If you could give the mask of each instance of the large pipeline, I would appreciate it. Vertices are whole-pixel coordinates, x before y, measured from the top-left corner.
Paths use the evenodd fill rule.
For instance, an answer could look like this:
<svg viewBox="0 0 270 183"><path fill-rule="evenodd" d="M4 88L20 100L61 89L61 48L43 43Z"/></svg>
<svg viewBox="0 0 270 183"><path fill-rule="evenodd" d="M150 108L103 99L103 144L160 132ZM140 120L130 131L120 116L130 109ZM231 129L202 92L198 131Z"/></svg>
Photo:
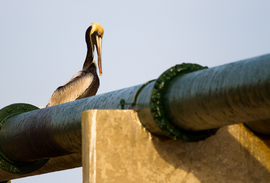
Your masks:
<svg viewBox="0 0 270 183"><path fill-rule="evenodd" d="M218 128L227 125L239 123L246 123L253 130L259 133L270 134L268 122L270 118L270 54L265 55L208 69L197 65L189 64L178 65L169 69L165 72L155 81L148 82L144 84L75 101L46 108L23 113L8 118L1 121L0 140L1 154L11 161L25 163L36 161L45 161L50 158L79 153L81 152L81 113L86 110L93 109L121 109L126 108L136 110L143 126L152 133L159 135L166 135L178 140L189 141L202 140L215 133ZM30 106L18 103L19 108L26 108ZM6 111L11 110L9 106L0 111Z"/></svg>

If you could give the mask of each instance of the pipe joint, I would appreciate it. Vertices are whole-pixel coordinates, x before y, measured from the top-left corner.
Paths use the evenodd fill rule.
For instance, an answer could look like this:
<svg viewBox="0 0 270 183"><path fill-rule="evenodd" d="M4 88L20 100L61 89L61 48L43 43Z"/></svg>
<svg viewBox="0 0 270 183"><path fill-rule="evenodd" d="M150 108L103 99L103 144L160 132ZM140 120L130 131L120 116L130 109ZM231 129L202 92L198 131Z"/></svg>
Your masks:
<svg viewBox="0 0 270 183"><path fill-rule="evenodd" d="M195 64L188 64L184 63L179 65L172 67L163 73L156 81L153 88L151 96L150 103L151 112L155 122L162 131L164 133L168 136L176 140L185 141L198 141L203 140L215 134L218 129L219 128L213 129L194 132L185 130L174 124L172 119L169 119L168 115L164 109L164 101L165 101L163 97L167 87L174 79L188 73L204 69L207 69L207 67L203 67L199 65Z"/></svg>
<svg viewBox="0 0 270 183"><path fill-rule="evenodd" d="M2 150L1 146L0 148L0 168L1 168L8 172L16 174L25 174L33 172L36 170L40 169L42 166L46 164L48 160L47 159L43 160L28 162L17 162L10 159L6 156ZM34 110L39 109L39 108L29 104L18 103L20 104L13 104L6 107L0 110L0 132L2 127L2 126L5 122L8 119L13 116L26 112Z"/></svg>

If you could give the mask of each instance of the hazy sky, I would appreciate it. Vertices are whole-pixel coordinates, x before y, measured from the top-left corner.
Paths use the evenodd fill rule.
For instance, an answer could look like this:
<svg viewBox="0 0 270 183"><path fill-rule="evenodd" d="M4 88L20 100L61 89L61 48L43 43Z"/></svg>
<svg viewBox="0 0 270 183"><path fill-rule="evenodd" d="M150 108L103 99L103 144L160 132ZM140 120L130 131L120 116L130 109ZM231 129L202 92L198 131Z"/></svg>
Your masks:
<svg viewBox="0 0 270 183"><path fill-rule="evenodd" d="M37 106L46 105L51 95L56 88L69 80L75 73L81 69L86 55L85 31L92 22L98 22L104 27L105 31L103 39L103 74L100 78L101 82L98 94L136 85L158 77L164 71L170 67L184 62L189 63L195 63L205 66L212 67L264 54L270 53L270 25L269 21L270 13L270 1L264 0L239 0L235 1L199 0L171 0L163 1L159 0L113 1L76 1L66 0L50 1L10 0L8 1L0 1L0 32L1 88L0 93L1 97L0 108L13 103L27 103ZM82 182L81 167L77 169L14 180L13 183L56 182L63 182L67 183Z"/></svg>

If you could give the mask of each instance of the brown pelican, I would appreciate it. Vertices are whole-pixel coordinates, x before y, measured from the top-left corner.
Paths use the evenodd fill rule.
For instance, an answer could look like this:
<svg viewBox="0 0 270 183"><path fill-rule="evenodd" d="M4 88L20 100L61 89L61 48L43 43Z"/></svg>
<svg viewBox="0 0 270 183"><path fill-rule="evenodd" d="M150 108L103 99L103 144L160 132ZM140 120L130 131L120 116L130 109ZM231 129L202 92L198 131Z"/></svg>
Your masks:
<svg viewBox="0 0 270 183"><path fill-rule="evenodd" d="M100 24L96 23L92 23L92 24L86 31L85 37L87 46L87 51L86 58L82 70L77 73L65 84L57 88L52 95L46 107L60 104L91 96L95 95L99 87L99 79L96 71L97 67L95 61L93 61L94 53L94 45L96 46L98 58L98 64L100 76L102 75L102 60L101 56L102 52L102 40L104 32L103 28Z"/></svg>

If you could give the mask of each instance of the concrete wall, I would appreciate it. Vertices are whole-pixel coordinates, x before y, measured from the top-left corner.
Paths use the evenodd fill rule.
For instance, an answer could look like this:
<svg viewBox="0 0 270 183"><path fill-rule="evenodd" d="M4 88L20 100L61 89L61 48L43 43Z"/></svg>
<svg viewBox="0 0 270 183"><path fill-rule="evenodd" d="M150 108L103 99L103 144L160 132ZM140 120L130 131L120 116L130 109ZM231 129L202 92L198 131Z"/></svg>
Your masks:
<svg viewBox="0 0 270 183"><path fill-rule="evenodd" d="M270 142L269 138L258 137L248 130L241 124L224 127L219 130L217 134L203 141L189 143L176 141L166 138L155 137L146 131L141 125L138 119L136 112L131 110L91 110L83 113L82 120L83 150L82 148L83 168L83 183L90 183L100 182L105 183L127 183L131 182L138 183L173 183L177 182L186 183L243 183L247 183L251 182L258 183L270 182Z"/></svg>

